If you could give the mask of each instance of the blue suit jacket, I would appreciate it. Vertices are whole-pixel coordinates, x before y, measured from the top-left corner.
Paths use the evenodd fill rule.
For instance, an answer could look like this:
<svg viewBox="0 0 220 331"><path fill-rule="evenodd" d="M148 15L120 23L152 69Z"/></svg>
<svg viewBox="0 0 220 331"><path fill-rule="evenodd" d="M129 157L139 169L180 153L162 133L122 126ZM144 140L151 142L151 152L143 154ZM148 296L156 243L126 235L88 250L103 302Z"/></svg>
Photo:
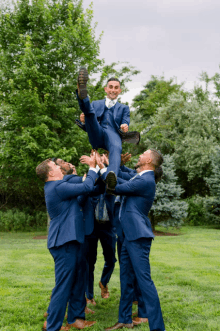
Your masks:
<svg viewBox="0 0 220 331"><path fill-rule="evenodd" d="M70 241L75 240L83 244L84 240L85 232L83 221L83 212L77 200L77 196L88 193L92 191L96 180L98 176L94 171L90 170L87 175L86 179L83 183L79 183L79 176L64 176L63 180L53 181L46 182L44 187L46 204L49 215L51 219L48 236L48 248L60 246Z"/></svg>
<svg viewBox="0 0 220 331"><path fill-rule="evenodd" d="M118 175L118 177L123 179L128 180L135 176L137 174L136 170L131 169L126 167L123 165L122 167L121 165Z"/></svg>
<svg viewBox="0 0 220 331"><path fill-rule="evenodd" d="M130 112L129 107L118 102L116 102L113 115L116 126L119 130L121 124L127 124L129 127L130 121ZM96 114L97 119L100 121L105 109L105 103L106 99L102 99L102 100L93 101L91 104Z"/></svg>
<svg viewBox="0 0 220 331"><path fill-rule="evenodd" d="M121 184L117 184L115 189L115 193L119 195L124 195L126 196L122 204L121 209L121 225L126 238L129 242L143 237L148 238L154 238L154 236L148 214L153 203L155 195L155 191L156 187L154 173L152 170L141 175L139 175L131 181L125 181ZM120 182L124 180L121 179Z"/></svg>
<svg viewBox="0 0 220 331"><path fill-rule="evenodd" d="M120 103L118 102L116 102L114 109L114 113L113 115L115 124L118 130L119 128L120 130L120 125L123 124L127 124L129 127L130 121L130 111L128 106ZM91 106L96 115L97 118L99 122L100 123L102 115L103 115L105 108L105 103L106 99L102 99L102 100L93 101L91 104ZM79 106L83 112L84 106L85 108L84 103L78 96L78 92L76 89L77 100L78 98ZM85 126L84 129L86 131Z"/></svg>

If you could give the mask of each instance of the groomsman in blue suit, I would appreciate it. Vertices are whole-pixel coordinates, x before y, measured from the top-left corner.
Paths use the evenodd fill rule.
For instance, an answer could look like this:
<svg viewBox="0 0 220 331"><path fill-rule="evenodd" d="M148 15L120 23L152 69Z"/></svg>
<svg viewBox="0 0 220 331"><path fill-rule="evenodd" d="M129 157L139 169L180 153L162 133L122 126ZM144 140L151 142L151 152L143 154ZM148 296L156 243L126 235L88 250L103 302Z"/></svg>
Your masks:
<svg viewBox="0 0 220 331"><path fill-rule="evenodd" d="M87 303L92 303L90 304L96 305L94 298L94 273L95 265L97 257L97 249L98 241L100 241L103 250L103 254L105 262L100 281L99 286L101 289L101 296L105 299L109 298L109 293L107 284L109 283L111 276L113 272L116 260L115 256L116 236L115 229L113 225L113 216L114 202L115 198L113 195L109 195L105 193L105 185L101 179L98 186L97 184L99 190L96 190L96 195L92 194L92 207L93 219L91 223L93 226L93 230L90 235L86 236L87 244L87 258L89 269L87 283L87 288L86 292L87 298ZM80 158L80 162L87 165L90 158L85 155Z"/></svg>
<svg viewBox="0 0 220 331"><path fill-rule="evenodd" d="M137 164L138 168L138 173L131 180L127 181L120 180L121 184L117 184L113 193L124 196L121 203L120 213L119 217L125 238L122 247L120 259L121 260L120 267L121 295L119 310L119 318L117 323L112 327L105 329L108 331L124 328L133 328L132 314L133 286L136 277L137 281L146 310L150 328L150 331L165 331L164 323L157 291L151 277L149 258L151 244L154 236L148 214L153 203L154 199L156 186L155 181L154 170L162 164L163 158L161 154L155 150L151 149L146 151L140 156ZM99 161L99 167L103 166Z"/></svg>
<svg viewBox="0 0 220 331"><path fill-rule="evenodd" d="M117 181L117 177L121 161L122 141L121 134L127 133L130 121L130 111L128 106L117 102L118 97L121 92L120 81L116 78L110 78L105 89L106 95L107 93L106 99L90 102L87 93L86 85L88 80L88 73L85 68L81 68L79 72L77 96L80 108L85 115L85 129L88 134L89 140L94 149L102 148L109 151L109 166L106 173L102 176L106 182L108 187L112 190L115 186Z"/></svg>
<svg viewBox="0 0 220 331"><path fill-rule="evenodd" d="M83 212L77 200L78 195L87 194L93 191L95 182L98 177L96 167L95 156L91 156L90 169L84 182L80 184L77 176L64 176L59 166L54 163L51 159L47 159L37 166L36 171L39 178L45 181L45 198L47 209L51 219L48 237L48 248L55 262L55 286L53 290L48 311L49 312L47 320L44 324L43 330L52 331L63 329L67 330L73 327L81 329L94 325L96 321L85 321L85 310L86 302L85 297L84 276L85 266L81 266L86 261L82 259L84 247L84 241L85 233L83 219ZM66 327L62 327L62 325L66 310L67 302L69 302L68 309L68 322Z"/></svg>

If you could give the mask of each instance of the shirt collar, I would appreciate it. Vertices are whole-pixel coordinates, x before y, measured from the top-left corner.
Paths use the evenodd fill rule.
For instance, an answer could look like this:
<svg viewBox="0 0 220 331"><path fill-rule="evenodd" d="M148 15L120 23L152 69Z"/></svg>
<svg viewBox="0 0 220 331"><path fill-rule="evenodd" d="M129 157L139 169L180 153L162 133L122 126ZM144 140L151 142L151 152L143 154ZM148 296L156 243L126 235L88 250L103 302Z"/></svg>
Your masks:
<svg viewBox="0 0 220 331"><path fill-rule="evenodd" d="M118 99L118 96L116 99L112 100L110 99L106 96L105 106L106 104L107 108L111 100L112 102L113 100L114 105L115 105Z"/></svg>
<svg viewBox="0 0 220 331"><path fill-rule="evenodd" d="M154 170L145 170L139 173L140 176L147 172L152 171Z"/></svg>

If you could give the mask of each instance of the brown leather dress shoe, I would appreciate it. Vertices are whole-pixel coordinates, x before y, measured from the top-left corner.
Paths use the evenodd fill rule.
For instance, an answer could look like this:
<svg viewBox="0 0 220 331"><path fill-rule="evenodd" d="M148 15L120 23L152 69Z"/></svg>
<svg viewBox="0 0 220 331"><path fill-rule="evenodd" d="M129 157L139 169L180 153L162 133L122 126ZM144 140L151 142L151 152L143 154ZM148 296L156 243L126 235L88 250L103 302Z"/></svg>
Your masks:
<svg viewBox="0 0 220 331"><path fill-rule="evenodd" d="M136 325L134 326L139 325L143 323L148 323L148 319L147 318L133 317L133 324Z"/></svg>
<svg viewBox="0 0 220 331"><path fill-rule="evenodd" d="M85 310L85 314L90 314L88 313L95 314L95 311L94 311L86 306Z"/></svg>
<svg viewBox="0 0 220 331"><path fill-rule="evenodd" d="M109 293L107 285L106 287L104 286L103 285L101 282L102 281L99 282L99 286L101 289L101 297L106 299L109 298Z"/></svg>
<svg viewBox="0 0 220 331"><path fill-rule="evenodd" d="M77 320L73 323L71 324L67 323L66 326L68 331L70 328L83 329L87 327L89 327L95 324L97 322L95 321L88 321L81 319L75 319Z"/></svg>
<svg viewBox="0 0 220 331"><path fill-rule="evenodd" d="M95 300L94 299L93 297L91 300L87 298L86 297L87 304L91 304L95 306L96 304Z"/></svg>
<svg viewBox="0 0 220 331"><path fill-rule="evenodd" d="M45 321L42 329L43 331L47 331L46 326L47 328L47 321ZM60 330L68 331L69 329L66 327L62 326Z"/></svg>
<svg viewBox="0 0 220 331"><path fill-rule="evenodd" d="M114 330L125 328L133 328L134 326L134 324L133 323L129 324L121 323L117 323L113 326L105 329L105 331L109 331Z"/></svg>

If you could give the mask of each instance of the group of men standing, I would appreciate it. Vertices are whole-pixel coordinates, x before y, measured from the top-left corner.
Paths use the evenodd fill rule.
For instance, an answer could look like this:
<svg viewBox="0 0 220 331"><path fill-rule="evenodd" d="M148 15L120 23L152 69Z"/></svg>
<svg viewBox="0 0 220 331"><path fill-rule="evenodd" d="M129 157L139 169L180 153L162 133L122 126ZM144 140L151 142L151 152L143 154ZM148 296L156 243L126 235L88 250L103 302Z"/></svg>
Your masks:
<svg viewBox="0 0 220 331"><path fill-rule="evenodd" d="M98 152L92 151L90 157L85 156L81 157L81 162L89 165L89 172L82 178L77 175L74 167L60 159L47 159L37 166L36 173L45 183L45 199L48 212L51 219L48 236L48 248L55 262L55 283L47 313L47 320L44 324L43 330L53 331L75 329L82 329L93 325L96 321L85 321L86 300L95 305L93 290L94 276L94 269L97 253L97 242L99 238L103 248L105 264L100 282L101 294L103 298L108 298L109 294L107 285L113 271L116 260L115 255L116 233L117 237L120 272L121 294L118 322L113 326L106 329L110 331L125 328L131 328L139 324L149 322L150 331L165 331L158 294L151 277L149 259L151 244L154 237L148 215L154 199L156 186L155 175L160 178L160 171L163 158L159 152L150 148L140 155L135 171L121 165L122 142L126 140L137 141L139 136L137 132L128 132L130 118L129 108L116 101L121 91L119 79L110 78L105 89L107 95L106 99L90 103L87 93L88 72L84 67L79 70L77 96L82 114L77 124L88 133L90 143L94 149L103 148L109 152L109 159L105 156L101 157ZM132 303L136 297L138 303L138 316L132 319ZM62 326L68 303L67 326Z"/></svg>

